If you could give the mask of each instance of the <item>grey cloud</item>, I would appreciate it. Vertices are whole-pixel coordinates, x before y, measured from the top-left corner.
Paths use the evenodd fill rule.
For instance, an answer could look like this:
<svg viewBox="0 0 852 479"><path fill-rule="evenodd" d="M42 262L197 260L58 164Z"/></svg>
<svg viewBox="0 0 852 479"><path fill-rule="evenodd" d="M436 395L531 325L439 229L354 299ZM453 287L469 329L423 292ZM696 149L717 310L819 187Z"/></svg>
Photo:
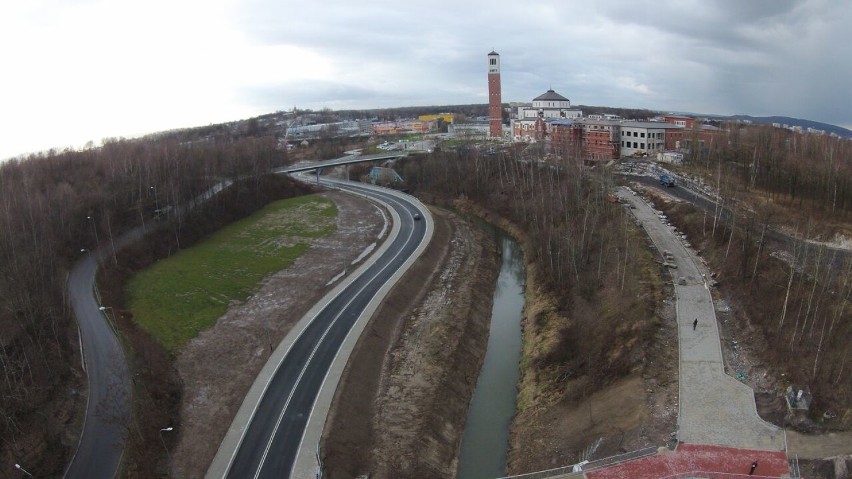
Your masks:
<svg viewBox="0 0 852 479"><path fill-rule="evenodd" d="M365 106L391 106L392 101L432 104L483 102L485 98L485 53L495 48L502 55L504 100L529 100L551 86L576 103L719 113L781 114L843 124L852 123L852 113L841 106L852 104L852 94L847 87L852 71L845 45L852 43L847 27L852 21L852 5L814 0L765 0L755 1L707 0L613 1L600 3L558 2L433 2L401 5L397 2L306 2L297 6L270 0L255 0L240 4L236 17L248 39L259 44L294 44L309 47L354 69L361 63L389 65L394 73L389 91L377 91L373 86L347 85L352 79L336 78L337 83L319 84L311 87L284 85L287 97L304 97L304 101L361 103Z"/></svg>

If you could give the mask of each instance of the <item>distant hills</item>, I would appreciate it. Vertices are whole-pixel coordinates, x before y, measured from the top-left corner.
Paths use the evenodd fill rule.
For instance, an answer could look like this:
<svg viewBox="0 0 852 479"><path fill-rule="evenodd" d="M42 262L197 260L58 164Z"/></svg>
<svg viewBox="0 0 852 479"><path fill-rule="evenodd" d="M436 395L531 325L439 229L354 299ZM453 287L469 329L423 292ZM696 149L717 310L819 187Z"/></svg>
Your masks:
<svg viewBox="0 0 852 479"><path fill-rule="evenodd" d="M722 122L727 121L749 121L754 124L764 124L769 125L776 123L792 127L797 126L805 130L812 128L824 131L829 134L834 133L844 138L852 138L852 130L831 124L783 116L765 116L759 117L747 115L722 115L680 111L670 111L612 107L584 105L575 106L583 111L585 115L607 113L619 115L623 118L650 118L659 114L676 114Z"/></svg>
<svg viewBox="0 0 852 479"><path fill-rule="evenodd" d="M834 133L842 137L848 138L852 138L852 130L835 125L803 119L794 118L783 116L775 116L755 117L748 115L718 116L713 115L708 117L715 119L746 120L756 124L768 124L777 123L790 126L798 126L804 129L811 128L825 131L827 133Z"/></svg>

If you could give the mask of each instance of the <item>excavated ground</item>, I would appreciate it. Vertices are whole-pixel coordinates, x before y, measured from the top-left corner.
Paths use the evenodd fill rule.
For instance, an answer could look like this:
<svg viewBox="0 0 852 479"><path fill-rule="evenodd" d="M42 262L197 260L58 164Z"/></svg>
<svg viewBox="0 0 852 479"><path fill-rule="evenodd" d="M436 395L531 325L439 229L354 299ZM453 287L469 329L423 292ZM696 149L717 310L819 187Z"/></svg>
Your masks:
<svg viewBox="0 0 852 479"><path fill-rule="evenodd" d="M183 384L183 395L177 441L172 454L171 477L203 477L247 391L274 348L304 314L334 285L329 282L347 268L352 271L351 263L376 241L385 224L385 215L373 204L362 198L337 192L321 193L335 202L338 209L336 233L314 241L309 249L294 265L267 278L255 294L245 302L235 302L213 327L190 341L176 359L175 366Z"/></svg>
<svg viewBox="0 0 852 479"><path fill-rule="evenodd" d="M463 431L468 406L486 350L493 292L499 267L496 246L492 238L454 214L434 209L435 233L432 242L420 259L398 284L364 331L348 363L325 428L322 452L326 475L330 478L349 478L367 475L371 478L412 478L454 477L457 451Z"/></svg>
<svg viewBox="0 0 852 479"><path fill-rule="evenodd" d="M394 289L364 331L351 356L336 394L324 431L321 452L327 478L453 477L468 406L486 349L493 291L499 268L498 250L491 236L452 213L434 209L435 234L431 245ZM317 242L295 266L272 276L252 299L232 307L216 326L191 342L180 355L176 365L185 385L179 442L173 454L172 474L176 477L202 477L252 380L269 355L270 343L276 344L310 306L326 292L326 283L373 242L381 226L381 213L367 201L331 193L339 208L338 232ZM668 323L674 312L669 300L655 311L664 321L657 333L653 363L584 400L566 402L516 419L512 441L535 442L538 454L510 457L510 470L517 473L576 462L576 452L597 443L595 457L665 442L673 428L677 404L676 345Z"/></svg>

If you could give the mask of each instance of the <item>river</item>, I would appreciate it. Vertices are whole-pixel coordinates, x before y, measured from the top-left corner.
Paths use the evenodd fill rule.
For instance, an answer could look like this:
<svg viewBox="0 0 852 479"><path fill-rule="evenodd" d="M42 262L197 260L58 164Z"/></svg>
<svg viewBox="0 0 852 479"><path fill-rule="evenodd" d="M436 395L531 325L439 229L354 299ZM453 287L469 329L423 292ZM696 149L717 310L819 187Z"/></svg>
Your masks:
<svg viewBox="0 0 852 479"><path fill-rule="evenodd" d="M486 355L469 408L467 421L461 444L457 474L457 479L473 479L501 477L505 475L510 422L515 412L521 348L521 316L524 304L525 272L523 254L519 244L503 232L496 231L497 241L502 249L501 267L493 298L492 317Z"/></svg>

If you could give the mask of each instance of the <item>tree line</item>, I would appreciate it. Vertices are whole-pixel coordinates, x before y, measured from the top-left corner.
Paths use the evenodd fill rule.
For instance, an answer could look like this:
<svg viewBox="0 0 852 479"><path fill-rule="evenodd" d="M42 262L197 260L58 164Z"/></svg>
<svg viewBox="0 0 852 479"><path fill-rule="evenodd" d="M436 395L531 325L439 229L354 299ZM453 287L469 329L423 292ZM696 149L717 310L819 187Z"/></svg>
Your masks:
<svg viewBox="0 0 852 479"><path fill-rule="evenodd" d="M769 355L779 364L790 365L789 372L795 382L810 385L822 407L830 408L847 401L852 394L852 384L849 380L849 340L852 335L849 303L852 292L852 256L817 242L833 231L833 224L846 222L852 213L852 140L827 135L803 134L771 126L730 123L704 151L692 151L693 163L713 185L722 200L713 215L695 219L696 213L683 215L691 237L708 239L719 248L717 263L726 283L732 283L731 293L741 301L750 320L759 326L771 345ZM778 255L768 244L774 236L770 225L779 221L789 224L787 233L796 238L780 248L789 252ZM729 212L726 218L722 214L723 205Z"/></svg>
<svg viewBox="0 0 852 479"><path fill-rule="evenodd" d="M636 300L642 272L638 250L647 252L644 242L636 240L634 225L622 207L608 200L614 182L608 172L584 167L580 155L564 155L554 162L531 161L521 147L488 155L463 145L458 150L437 152L426 157L402 160L399 169L411 191L430 204L463 199L511 221L523 233L529 273L536 276L536 284L546 292L548 305L526 322L525 335L538 336L540 349L526 358L534 363L540 381L567 393L569 381L580 377L589 391L634 369L637 351L626 352L630 344L639 347L649 338L641 325L654 315L646 302ZM631 335L640 336L640 341L628 341Z"/></svg>
<svg viewBox="0 0 852 479"><path fill-rule="evenodd" d="M695 241L700 242L703 253L711 265L723 291L735 299L738 329L749 331L753 325L760 333L760 345L765 341L765 352L759 359L772 364L778 374L785 373L781 380L810 387L816 401L813 412L846 415L842 420L849 425L848 410L844 410L852 394L850 343L852 336L852 310L849 306L852 295L852 255L809 240L813 238L812 224L802 225L793 233L802 239L778 245L767 236L768 216L736 207L728 217L711 216L685 204L676 204L665 208L670 217ZM747 333L741 339L754 340Z"/></svg>
<svg viewBox="0 0 852 479"><path fill-rule="evenodd" d="M702 151L696 150L691 152L695 164L704 168L708 176L735 175L746 190L764 190L771 201L785 202L801 208L805 202L822 212L847 219L852 213L852 140L826 135L802 134L770 126L746 125L728 122L720 134Z"/></svg>
<svg viewBox="0 0 852 479"><path fill-rule="evenodd" d="M42 475L60 474L68 458L67 438L62 438L69 424L57 424L57 417L70 417L74 392L86 382L80 377L77 346L73 317L65 292L65 280L70 267L85 251L106 246L123 232L140 225L170 228L176 241L193 213L180 208L222 181L259 182L273 168L286 162L286 153L276 150L274 137L229 138L199 142L182 142L174 136L136 140L106 139L102 147L82 150L50 151L0 164L0 371L0 456L27 463ZM216 198L209 208L224 210L231 206ZM104 261L118 261L114 255Z"/></svg>

